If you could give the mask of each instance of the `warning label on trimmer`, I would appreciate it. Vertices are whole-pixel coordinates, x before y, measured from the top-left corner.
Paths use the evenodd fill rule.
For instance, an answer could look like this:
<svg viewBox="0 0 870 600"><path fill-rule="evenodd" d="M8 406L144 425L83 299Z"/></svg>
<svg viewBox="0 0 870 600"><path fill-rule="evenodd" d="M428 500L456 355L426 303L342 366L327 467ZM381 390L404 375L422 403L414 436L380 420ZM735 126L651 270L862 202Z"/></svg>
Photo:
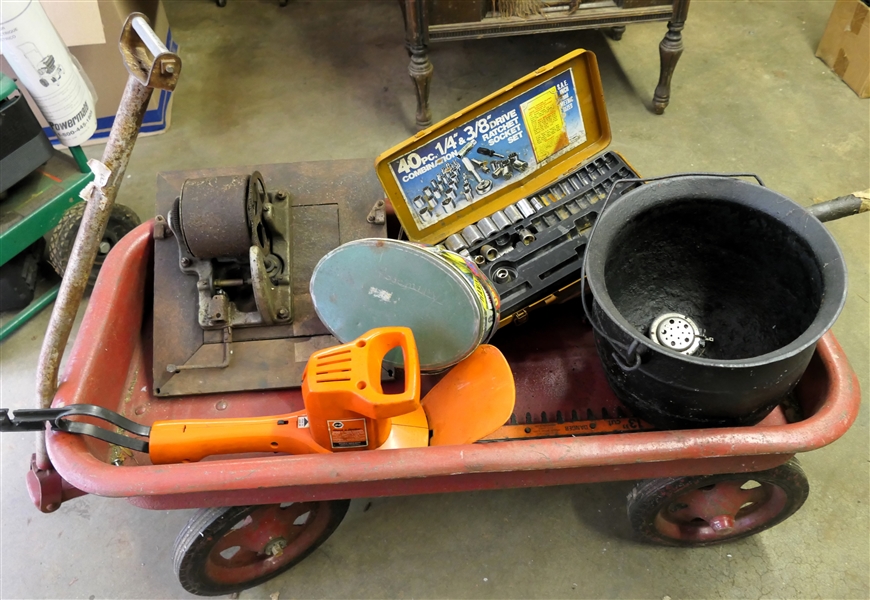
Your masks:
<svg viewBox="0 0 870 600"><path fill-rule="evenodd" d="M338 420L327 420L332 448L355 448L368 446L367 432L366 427L366 419L360 418L361 419Z"/></svg>

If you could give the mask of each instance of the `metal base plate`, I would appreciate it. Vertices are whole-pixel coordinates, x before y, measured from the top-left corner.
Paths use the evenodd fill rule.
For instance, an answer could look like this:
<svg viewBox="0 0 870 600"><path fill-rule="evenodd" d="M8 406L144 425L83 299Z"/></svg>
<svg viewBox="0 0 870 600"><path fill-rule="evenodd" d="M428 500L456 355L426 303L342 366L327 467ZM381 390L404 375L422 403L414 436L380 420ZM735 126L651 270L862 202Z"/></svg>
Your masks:
<svg viewBox="0 0 870 600"><path fill-rule="evenodd" d="M181 272L178 266L178 248L174 238L154 239L154 282L153 371L155 396L170 396L299 386L306 361L312 352L338 343L316 316L309 293L309 282L314 267L321 257L341 244L355 239L386 236L386 226L369 223L366 218L373 204L383 193L368 160L345 160L270 165L162 173L158 177L157 214L167 215L185 179L226 175L249 175L254 169L261 172L270 191L284 190L289 194L293 209L293 266L291 287L293 291L293 322L285 325L234 329L229 367L221 369L197 369L168 373L166 365L213 364L221 361L223 350L222 331L203 331L197 323L197 294L195 278Z"/></svg>

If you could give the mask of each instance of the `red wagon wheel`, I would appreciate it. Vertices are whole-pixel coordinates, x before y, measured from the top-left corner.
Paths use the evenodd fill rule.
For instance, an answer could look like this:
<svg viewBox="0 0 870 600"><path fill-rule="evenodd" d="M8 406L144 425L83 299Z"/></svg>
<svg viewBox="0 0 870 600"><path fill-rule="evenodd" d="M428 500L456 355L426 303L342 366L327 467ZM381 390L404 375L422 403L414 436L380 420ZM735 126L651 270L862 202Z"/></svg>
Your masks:
<svg viewBox="0 0 870 600"><path fill-rule="evenodd" d="M787 519L802 506L809 493L809 483L797 460L793 458L781 466L762 472L679 477L647 480L636 485L628 497L628 515L633 529L645 541L674 546L704 546L744 538L769 528Z"/></svg>
<svg viewBox="0 0 870 600"><path fill-rule="evenodd" d="M329 501L286 503L273 505L226 507L202 509L194 515L176 539L174 553L174 569L182 587L190 593L206 596L224 595L254 587L276 576L302 561L329 537L344 518L350 503L349 499Z"/></svg>

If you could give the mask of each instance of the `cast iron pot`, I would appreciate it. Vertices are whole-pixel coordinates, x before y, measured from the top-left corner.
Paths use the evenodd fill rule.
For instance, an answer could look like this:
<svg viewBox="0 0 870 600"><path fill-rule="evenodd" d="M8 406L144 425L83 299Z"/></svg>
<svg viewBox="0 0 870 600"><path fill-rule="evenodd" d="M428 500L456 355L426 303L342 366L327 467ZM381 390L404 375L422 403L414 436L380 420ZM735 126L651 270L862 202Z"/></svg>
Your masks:
<svg viewBox="0 0 870 600"><path fill-rule="evenodd" d="M610 202L596 224L586 251L585 273L593 298L589 316L594 326L597 349L613 391L636 415L662 428L682 428L750 425L759 422L791 391L803 373L821 336L832 326L846 301L846 272L841 251L822 223L789 198L762 186L727 177L707 176L679 176L645 184ZM648 335L654 320L667 312L689 316L710 340L693 356L686 355L654 342Z"/></svg>

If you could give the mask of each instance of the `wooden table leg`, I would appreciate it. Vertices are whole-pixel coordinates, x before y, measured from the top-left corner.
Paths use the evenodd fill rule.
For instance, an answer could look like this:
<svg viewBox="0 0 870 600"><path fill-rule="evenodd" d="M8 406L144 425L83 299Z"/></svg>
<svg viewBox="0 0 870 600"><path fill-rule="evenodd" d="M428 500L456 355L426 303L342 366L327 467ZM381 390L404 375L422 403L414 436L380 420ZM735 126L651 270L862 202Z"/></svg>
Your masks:
<svg viewBox="0 0 870 600"><path fill-rule="evenodd" d="M416 124L420 130L432 124L431 111L429 105L430 84L434 70L428 56L428 20L423 0L404 0L404 9L406 40L406 47L410 56L409 73L415 84L417 99Z"/></svg>
<svg viewBox="0 0 870 600"><path fill-rule="evenodd" d="M608 29L606 32L609 37L615 41L620 41L627 27L623 25L615 26Z"/></svg>
<svg viewBox="0 0 870 600"><path fill-rule="evenodd" d="M681 32L684 26L689 6L689 0L674 0L672 19L668 23L668 30L660 45L660 59L661 63L660 78L654 94L653 103L653 109L656 114L662 114L670 101L670 85L675 68L683 50L682 36Z"/></svg>

